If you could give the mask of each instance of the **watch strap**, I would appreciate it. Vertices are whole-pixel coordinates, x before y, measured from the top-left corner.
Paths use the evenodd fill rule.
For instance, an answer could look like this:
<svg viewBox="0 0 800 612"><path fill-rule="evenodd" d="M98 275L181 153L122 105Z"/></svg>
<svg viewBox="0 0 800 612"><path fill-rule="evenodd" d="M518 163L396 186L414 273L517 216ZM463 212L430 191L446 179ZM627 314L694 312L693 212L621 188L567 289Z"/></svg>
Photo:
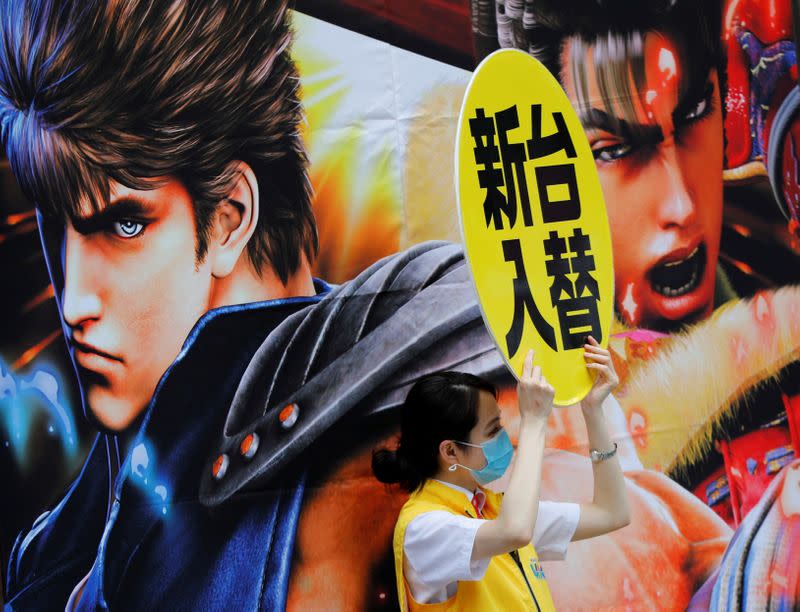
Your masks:
<svg viewBox="0 0 800 612"><path fill-rule="evenodd" d="M614 441L612 450L606 450L604 451L596 449L590 449L590 457L592 461L596 463L604 461L612 457L616 454L617 450L617 443Z"/></svg>

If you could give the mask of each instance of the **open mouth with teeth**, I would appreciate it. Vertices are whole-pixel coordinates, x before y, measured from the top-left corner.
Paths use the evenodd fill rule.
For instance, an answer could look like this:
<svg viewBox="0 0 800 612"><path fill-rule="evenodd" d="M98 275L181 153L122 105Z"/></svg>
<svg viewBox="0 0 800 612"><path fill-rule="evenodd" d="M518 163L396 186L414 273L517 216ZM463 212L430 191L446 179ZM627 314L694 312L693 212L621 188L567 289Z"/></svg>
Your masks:
<svg viewBox="0 0 800 612"><path fill-rule="evenodd" d="M651 269L648 275L651 285L655 292L667 297L678 297L690 293L699 285L703 277L706 265L706 249L702 242L686 257L680 260L660 264Z"/></svg>

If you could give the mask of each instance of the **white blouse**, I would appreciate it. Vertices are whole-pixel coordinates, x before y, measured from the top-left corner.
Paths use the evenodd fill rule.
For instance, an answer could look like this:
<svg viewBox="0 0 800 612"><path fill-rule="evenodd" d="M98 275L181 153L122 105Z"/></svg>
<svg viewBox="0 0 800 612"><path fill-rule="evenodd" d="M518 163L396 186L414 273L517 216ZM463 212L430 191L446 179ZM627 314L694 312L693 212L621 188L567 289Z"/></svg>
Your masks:
<svg viewBox="0 0 800 612"><path fill-rule="evenodd" d="M476 531L486 520L457 515L446 511L432 511L416 516L407 526L404 538L404 574L413 598L420 603L440 603L455 595L458 581L483 579L491 558L471 560ZM532 542L540 560L564 560L568 546L575 532L580 518L580 506L576 503L540 501ZM439 481L445 485L461 492L471 501L473 493L459 486Z"/></svg>

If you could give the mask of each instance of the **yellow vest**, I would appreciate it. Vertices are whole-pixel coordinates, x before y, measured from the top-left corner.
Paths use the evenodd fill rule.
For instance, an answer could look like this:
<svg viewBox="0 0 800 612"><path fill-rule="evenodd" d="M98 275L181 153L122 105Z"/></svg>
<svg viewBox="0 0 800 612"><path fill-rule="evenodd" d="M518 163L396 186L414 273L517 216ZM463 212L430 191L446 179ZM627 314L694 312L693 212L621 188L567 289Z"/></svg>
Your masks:
<svg viewBox="0 0 800 612"><path fill-rule="evenodd" d="M412 519L421 514L437 510L478 518L470 500L462 493L429 478L420 490L412 494L401 510L395 529L393 543L398 594L402 612L417 610L440 610L513 611L518 610L550 612L555 609L546 580L533 545L529 544L517 551L519 565L511 554L498 555L491 559L484 577L479 581L459 581L456 594L445 602L432 604L422 604L413 599L403 574L403 545L406 528ZM487 489L482 489L486 495L486 502L482 512L484 519L495 519L503 497Z"/></svg>

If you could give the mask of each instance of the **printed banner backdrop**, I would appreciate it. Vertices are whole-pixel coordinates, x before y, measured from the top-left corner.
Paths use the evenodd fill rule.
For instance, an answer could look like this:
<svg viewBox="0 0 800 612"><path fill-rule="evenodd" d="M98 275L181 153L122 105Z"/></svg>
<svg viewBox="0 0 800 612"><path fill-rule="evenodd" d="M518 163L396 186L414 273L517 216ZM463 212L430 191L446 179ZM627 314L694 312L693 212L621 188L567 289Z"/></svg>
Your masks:
<svg viewBox="0 0 800 612"><path fill-rule="evenodd" d="M390 538L404 494L380 485L369 472L371 451L396 439L398 406L415 377L445 367L482 374L498 383L504 422L514 440L518 424L514 381L486 333L460 254L453 162L458 114L470 73L464 60L476 48L473 65L499 45L537 50L553 33L523 27L523 10L498 22L492 2L404 0L383 5L349 0L334 8L299 2L292 53L299 70L319 251L311 266L320 300L291 294L274 307L229 309L190 320L161 373L177 358L148 409L120 428L87 417L63 320L63 281L104 288L145 281L129 300L171 300L177 285L160 281L155 269L179 269L180 258L115 279L93 263L61 270L62 245L41 241L35 209L23 195L7 159L1 165L0 268L3 282L0 341L0 468L6 493L0 497L0 557L4 602L23 610L43 601L61 608L86 575L81 605L144 608L172 600L187 606L312 609L397 609ZM800 243L794 86L798 78L789 0L678 3L631 57L604 65L572 39L559 60L573 62L561 81L585 124L606 201L614 254L616 318L609 344L622 384L604 409L629 484L632 524L609 535L570 544L565 561L542 563L558 609L741 609L791 609L800 605L800 562L789 551L800 544L800 396ZM545 499L591 502L592 471L580 408L555 408L549 426L543 478ZM635 31L636 14L610 12L593 26L605 32ZM149 316L116 320L130 339L147 338ZM697 11L696 36L675 28L686 12ZM102 401L114 401L109 383L94 386ZM633 79L626 60L642 69Z"/></svg>

